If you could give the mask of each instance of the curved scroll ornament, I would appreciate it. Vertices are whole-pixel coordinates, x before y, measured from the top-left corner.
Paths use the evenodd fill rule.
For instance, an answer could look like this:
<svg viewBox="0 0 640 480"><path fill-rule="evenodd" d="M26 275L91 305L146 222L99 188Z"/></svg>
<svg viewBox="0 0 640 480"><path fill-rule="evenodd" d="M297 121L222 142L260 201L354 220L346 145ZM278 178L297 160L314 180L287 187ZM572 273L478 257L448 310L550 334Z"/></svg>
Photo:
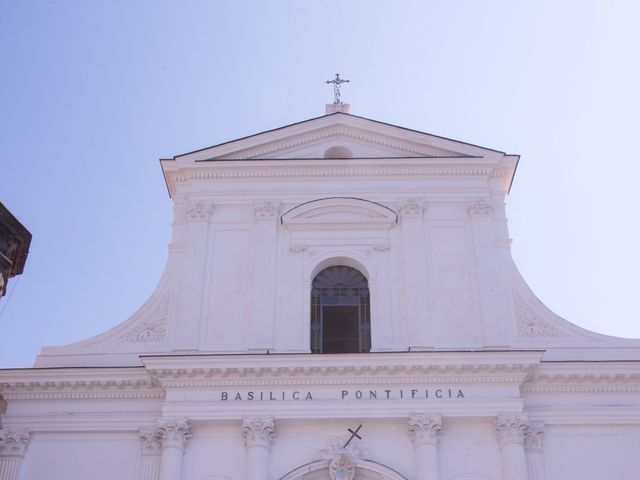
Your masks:
<svg viewBox="0 0 640 480"><path fill-rule="evenodd" d="M409 432L415 444L418 445L423 444L438 445L441 434L442 422L440 415L431 416L420 414L415 414L410 416L409 427Z"/></svg>
<svg viewBox="0 0 640 480"><path fill-rule="evenodd" d="M0 456L15 456L22 457L25 453L31 436L27 430L15 431L9 428L7 429L0 429Z"/></svg>
<svg viewBox="0 0 640 480"><path fill-rule="evenodd" d="M331 461L329 465L329 475L332 480L352 480L355 476L356 470L355 466L349 456L344 453L338 453Z"/></svg>

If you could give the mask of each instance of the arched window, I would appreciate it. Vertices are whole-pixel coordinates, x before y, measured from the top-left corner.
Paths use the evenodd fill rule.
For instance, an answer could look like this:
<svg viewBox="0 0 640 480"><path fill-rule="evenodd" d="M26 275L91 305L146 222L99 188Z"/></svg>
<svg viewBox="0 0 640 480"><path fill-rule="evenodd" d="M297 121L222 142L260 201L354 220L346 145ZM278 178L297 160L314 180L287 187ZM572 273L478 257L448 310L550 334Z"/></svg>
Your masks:
<svg viewBox="0 0 640 480"><path fill-rule="evenodd" d="M370 311L368 282L365 276L356 269L342 265L328 267L322 271L313 279L311 295L311 353L348 353L369 352L371 347Z"/></svg>

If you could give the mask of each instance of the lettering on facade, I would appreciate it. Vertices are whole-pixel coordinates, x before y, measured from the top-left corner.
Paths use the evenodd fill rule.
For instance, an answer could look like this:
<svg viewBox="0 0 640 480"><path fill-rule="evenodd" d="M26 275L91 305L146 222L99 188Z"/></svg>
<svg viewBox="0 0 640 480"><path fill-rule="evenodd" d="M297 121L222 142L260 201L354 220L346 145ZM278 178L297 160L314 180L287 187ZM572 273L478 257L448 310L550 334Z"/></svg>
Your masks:
<svg viewBox="0 0 640 480"><path fill-rule="evenodd" d="M426 389L374 389L342 390L330 398L321 395L317 392L296 390L292 391L220 391L220 401L279 401L292 400L296 401L325 400L359 401L386 400L425 400L452 399L457 400L465 398L463 390L458 388L444 388Z"/></svg>

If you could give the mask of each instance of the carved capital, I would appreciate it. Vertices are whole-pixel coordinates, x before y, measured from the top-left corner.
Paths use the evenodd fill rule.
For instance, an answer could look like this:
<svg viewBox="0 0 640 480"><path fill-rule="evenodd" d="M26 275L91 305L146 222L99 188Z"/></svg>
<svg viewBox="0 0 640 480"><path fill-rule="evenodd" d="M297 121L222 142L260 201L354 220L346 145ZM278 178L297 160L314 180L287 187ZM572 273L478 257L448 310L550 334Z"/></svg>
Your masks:
<svg viewBox="0 0 640 480"><path fill-rule="evenodd" d="M470 202L467 206L467 213L472 217L476 216L483 217L491 217L493 213L493 207L489 201L485 199L477 199Z"/></svg>
<svg viewBox="0 0 640 480"><path fill-rule="evenodd" d="M405 204L401 206L400 211L402 218L422 218L425 208L424 202L414 199L410 199Z"/></svg>
<svg viewBox="0 0 640 480"><path fill-rule="evenodd" d="M255 205L255 216L257 220L273 220L277 218L279 213L278 209L278 205L273 203L269 201L265 201Z"/></svg>
<svg viewBox="0 0 640 480"><path fill-rule="evenodd" d="M5 429L0 429L0 456L18 456L23 457L27 449L30 439L30 435L27 430L15 431L9 428Z"/></svg>
<svg viewBox="0 0 640 480"><path fill-rule="evenodd" d="M544 425L540 423L530 424L525 434L524 441L525 448L528 450L543 450L543 440L545 429Z"/></svg>
<svg viewBox="0 0 640 480"><path fill-rule="evenodd" d="M213 204L206 204L202 202L195 202L189 204L187 208L187 216L189 220L199 222L208 221L214 212L214 208Z"/></svg>
<svg viewBox="0 0 640 480"><path fill-rule="evenodd" d="M158 422L158 426L154 434L156 438L160 441L163 449L170 448L176 448L184 451L187 442L191 436L191 425L184 419L163 419Z"/></svg>
<svg viewBox="0 0 640 480"><path fill-rule="evenodd" d="M503 415L496 418L496 430L499 446L503 446L511 444L523 444L529 425L526 415Z"/></svg>
<svg viewBox="0 0 640 480"><path fill-rule="evenodd" d="M244 418L242 422L242 433L247 447L254 446L263 446L269 448L275 439L276 437L275 426L273 417L252 417L248 418Z"/></svg>
<svg viewBox="0 0 640 480"><path fill-rule="evenodd" d="M438 445L441 434L442 425L441 416L438 415L432 416L421 414L411 414L409 421L409 432L416 446L424 444Z"/></svg>
<svg viewBox="0 0 640 480"><path fill-rule="evenodd" d="M159 431L157 430L140 430L139 435L141 441L142 451L142 456L156 456L161 454L162 444L162 440L159 435Z"/></svg>

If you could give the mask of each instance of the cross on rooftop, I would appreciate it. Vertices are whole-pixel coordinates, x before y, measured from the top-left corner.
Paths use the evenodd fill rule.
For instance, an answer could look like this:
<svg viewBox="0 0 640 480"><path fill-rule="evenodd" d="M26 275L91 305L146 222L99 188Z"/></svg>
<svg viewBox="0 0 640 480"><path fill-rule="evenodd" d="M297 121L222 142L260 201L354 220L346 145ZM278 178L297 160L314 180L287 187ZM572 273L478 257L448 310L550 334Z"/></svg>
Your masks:
<svg viewBox="0 0 640 480"><path fill-rule="evenodd" d="M336 78L330 81L326 81L327 84L333 84L334 88L334 104L340 104L342 103L340 99L340 87L342 83L348 83L351 81L340 78L340 74L336 73L335 77Z"/></svg>

